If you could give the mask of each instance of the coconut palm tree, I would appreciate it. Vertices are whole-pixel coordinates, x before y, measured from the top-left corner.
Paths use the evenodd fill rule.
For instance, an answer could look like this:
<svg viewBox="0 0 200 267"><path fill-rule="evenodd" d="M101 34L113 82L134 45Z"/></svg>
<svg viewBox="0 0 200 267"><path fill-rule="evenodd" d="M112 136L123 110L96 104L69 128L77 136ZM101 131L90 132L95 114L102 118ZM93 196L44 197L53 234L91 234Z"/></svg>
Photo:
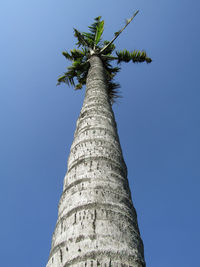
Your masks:
<svg viewBox="0 0 200 267"><path fill-rule="evenodd" d="M62 54L73 63L65 74L58 79L58 84L63 83L73 86L77 89L81 89L86 83L86 89L84 101L77 123L68 161L68 170L64 180L63 192L59 204L58 218L52 240L52 246L47 267L85 266L89 267L100 266L121 266L144 267L145 263L142 242L139 231L136 212L133 206L127 176L127 169L123 157L111 104L119 97L117 90L119 86L114 80L116 73L120 70L119 66L112 67L111 61L116 61L118 65L122 62L151 62L145 51L136 51L130 52L126 50L118 51L113 55L115 48L114 42L136 15L138 10L126 23L120 31L116 32L114 38L110 41L101 41L104 28L104 21L98 16L89 28L90 32L80 32L74 28L74 34L77 39L77 46L82 49L75 49Z"/></svg>

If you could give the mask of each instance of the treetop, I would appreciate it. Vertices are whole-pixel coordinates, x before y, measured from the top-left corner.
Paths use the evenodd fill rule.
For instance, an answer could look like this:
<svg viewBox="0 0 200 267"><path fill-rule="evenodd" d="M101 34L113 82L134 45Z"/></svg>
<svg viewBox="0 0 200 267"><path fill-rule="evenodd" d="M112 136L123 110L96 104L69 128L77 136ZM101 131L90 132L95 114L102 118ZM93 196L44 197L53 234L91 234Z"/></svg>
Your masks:
<svg viewBox="0 0 200 267"><path fill-rule="evenodd" d="M66 59L71 61L72 65L67 68L67 72L63 75L58 78L58 85L62 83L66 83L67 85L71 85L76 89L81 89L86 83L87 74L90 66L89 61L90 57L95 54L99 56L102 60L104 67L107 81L108 89L108 94L110 98L111 102L115 102L115 98L119 97L118 92L119 84L114 81L115 75L119 72L120 68L119 66L112 67L111 62L115 61L118 66L122 61L123 62L128 62L132 61L134 63L144 62L149 63L152 61L147 55L145 51L134 50L130 52L125 49L121 51L116 51L115 52L115 47L114 42L129 24L135 17L139 11L136 11L131 18L126 20L126 23L124 27L118 31L114 33L114 38L110 41L102 41L102 37L104 29L104 20L101 20L101 16L95 18L93 24L89 26L89 32L80 32L76 29L74 29L74 35L77 40L77 49L70 50L70 53L66 51L62 53ZM116 55L113 55L114 50Z"/></svg>

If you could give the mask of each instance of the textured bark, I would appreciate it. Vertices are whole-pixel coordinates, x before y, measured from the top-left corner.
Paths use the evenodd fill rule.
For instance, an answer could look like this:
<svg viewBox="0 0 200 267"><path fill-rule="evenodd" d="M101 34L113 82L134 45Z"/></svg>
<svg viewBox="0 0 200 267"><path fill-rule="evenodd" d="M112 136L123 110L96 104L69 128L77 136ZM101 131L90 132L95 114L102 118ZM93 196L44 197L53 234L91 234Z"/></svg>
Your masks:
<svg viewBox="0 0 200 267"><path fill-rule="evenodd" d="M103 266L105 267L114 266L123 267L121 266L141 267L145 266L143 251L143 244L139 232L136 212L133 206L127 178L127 171L120 145L114 116L107 93L106 83L103 65L99 57L93 55L90 60L90 68L87 79L85 99L77 123L73 144L72 144L68 161L68 170L64 180L64 186L62 195L59 204L58 218L52 240L52 246L47 267L87 266L88 267Z"/></svg>

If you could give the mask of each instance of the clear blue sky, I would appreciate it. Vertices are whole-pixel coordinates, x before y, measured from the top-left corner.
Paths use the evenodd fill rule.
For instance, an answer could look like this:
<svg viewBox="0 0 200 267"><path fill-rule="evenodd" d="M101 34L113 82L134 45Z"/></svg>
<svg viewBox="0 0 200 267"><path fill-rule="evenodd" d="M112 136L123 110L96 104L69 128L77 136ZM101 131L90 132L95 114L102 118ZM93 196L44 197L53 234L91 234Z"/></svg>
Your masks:
<svg viewBox="0 0 200 267"><path fill-rule="evenodd" d="M200 216L199 212L200 158L200 84L199 80L200 60L200 22L199 18L200 2L196 0L158 0L88 1L78 0L29 0L0 0L0 57L1 61L0 72L0 121L1 125L0 138L0 208L1 212L0 243L1 267L45 267L49 254L51 239L57 217L57 206L62 190L63 179L66 171L66 164L76 124L85 92L76 92L66 86L56 87L57 77L64 72L68 64L61 52L75 47L75 40L73 36L73 27L85 32L95 17L101 15L106 20L104 39L111 39L113 35L138 8L140 12L116 43L118 49L145 49L153 59L153 64L123 64L121 72L117 78L121 85L121 93L123 97L114 107L119 133L124 155L128 168L129 178L134 204L136 208L142 237L144 241L146 262L148 267L180 267L199 266Z"/></svg>

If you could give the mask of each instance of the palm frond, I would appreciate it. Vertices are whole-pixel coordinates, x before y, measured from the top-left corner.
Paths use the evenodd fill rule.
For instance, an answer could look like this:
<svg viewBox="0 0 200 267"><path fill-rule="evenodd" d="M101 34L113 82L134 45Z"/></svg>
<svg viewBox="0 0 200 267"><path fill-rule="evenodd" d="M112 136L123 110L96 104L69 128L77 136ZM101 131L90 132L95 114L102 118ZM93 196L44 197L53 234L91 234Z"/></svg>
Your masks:
<svg viewBox="0 0 200 267"><path fill-rule="evenodd" d="M85 32L82 33L82 34L85 38L86 42L87 40L88 46L92 49L94 46L94 41L95 37L94 34Z"/></svg>
<svg viewBox="0 0 200 267"><path fill-rule="evenodd" d="M104 64L105 71L106 75L107 81L111 81L116 75L120 70L120 68L118 67L113 67L107 63L108 64Z"/></svg>
<svg viewBox="0 0 200 267"><path fill-rule="evenodd" d="M95 46L98 45L99 41L100 42L102 34L103 34L104 28L104 21L102 20L103 21L99 21L96 27L96 31L95 38L94 43L95 41Z"/></svg>
<svg viewBox="0 0 200 267"><path fill-rule="evenodd" d="M90 31L91 32L83 32L82 34L85 38L85 39L89 45L92 49L96 49L95 48L99 43L101 39L102 34L103 34L104 27L104 23L103 19L101 22L101 16L100 16L96 18L95 17L95 21L92 25L88 27Z"/></svg>
<svg viewBox="0 0 200 267"><path fill-rule="evenodd" d="M67 83L65 84L75 86L74 79L74 73L73 75L72 71L69 71L67 72L63 75L59 77L57 81L57 85L60 85L62 83Z"/></svg>
<svg viewBox="0 0 200 267"><path fill-rule="evenodd" d="M75 61L74 61L72 65L67 68L68 70L66 73L58 78L58 82L57 85L60 85L61 83L65 83L68 85L72 85L76 89L80 89L80 85L78 85L78 88L75 84L75 79L78 80L79 84L83 85L86 84L86 79L89 67L89 63L88 62L82 63L80 59Z"/></svg>
<svg viewBox="0 0 200 267"><path fill-rule="evenodd" d="M118 58L118 63L123 62L128 62L132 60L133 63L144 62L146 61L146 63L151 63L152 61L152 59L148 57L147 56L146 52L145 51L141 51L135 50L132 52L130 52L125 49L125 50L120 51L116 51L116 54Z"/></svg>
<svg viewBox="0 0 200 267"><path fill-rule="evenodd" d="M71 55L66 51L64 51L62 52L63 56L66 56L64 57L68 60L73 61L73 59L72 55Z"/></svg>
<svg viewBox="0 0 200 267"><path fill-rule="evenodd" d="M121 51L118 52L117 50L116 54L118 58L118 63L122 62L120 61L129 62L131 60L131 56L129 51L125 50Z"/></svg>
<svg viewBox="0 0 200 267"><path fill-rule="evenodd" d="M112 104L115 103L117 98L121 98L120 93L119 95L119 91L120 85L117 83L111 81L109 82L108 83L108 92L109 98Z"/></svg>
<svg viewBox="0 0 200 267"><path fill-rule="evenodd" d="M66 51L62 52L62 53L65 57L66 59L72 61L76 60L80 58L81 59L85 56L85 52L82 51L77 49L74 49L70 51L72 53L70 54Z"/></svg>
<svg viewBox="0 0 200 267"><path fill-rule="evenodd" d="M82 89L83 85L84 84L79 83L75 86L75 90L78 90Z"/></svg>
<svg viewBox="0 0 200 267"><path fill-rule="evenodd" d="M99 24L100 22L101 24L101 16L98 17L94 19L95 21L92 25L87 28L89 28L89 32L82 32L82 35L84 39L88 46L88 47L93 48L95 43L95 39L97 28ZM80 34L80 32L77 33Z"/></svg>
<svg viewBox="0 0 200 267"><path fill-rule="evenodd" d="M105 49L104 50L101 54L104 55L108 55L112 54L112 53L115 49L115 45L114 44L110 44L111 45L107 46L108 45L110 42L106 40L105 42L104 40L104 46L106 46L108 47Z"/></svg>
<svg viewBox="0 0 200 267"><path fill-rule="evenodd" d="M90 32L94 34L94 38L95 37L96 31L98 25L101 20L101 16L99 16L94 19L95 21L93 24L88 27L90 31Z"/></svg>
<svg viewBox="0 0 200 267"><path fill-rule="evenodd" d="M85 54L84 53L83 51L77 49L73 49L72 51L71 49L71 54L74 60L81 59L83 58Z"/></svg>
<svg viewBox="0 0 200 267"><path fill-rule="evenodd" d="M86 39L84 35L80 33L77 29L74 28L74 35L78 40L78 42L76 44L78 47L83 46L83 47L88 46L89 48L89 44Z"/></svg>
<svg viewBox="0 0 200 267"><path fill-rule="evenodd" d="M130 19L127 20L125 25L122 29L115 33L115 35L113 39L105 46L101 49L100 53L104 53L102 52L107 49L107 47L111 45L118 37L130 23L138 13L140 11L138 10L137 10Z"/></svg>

